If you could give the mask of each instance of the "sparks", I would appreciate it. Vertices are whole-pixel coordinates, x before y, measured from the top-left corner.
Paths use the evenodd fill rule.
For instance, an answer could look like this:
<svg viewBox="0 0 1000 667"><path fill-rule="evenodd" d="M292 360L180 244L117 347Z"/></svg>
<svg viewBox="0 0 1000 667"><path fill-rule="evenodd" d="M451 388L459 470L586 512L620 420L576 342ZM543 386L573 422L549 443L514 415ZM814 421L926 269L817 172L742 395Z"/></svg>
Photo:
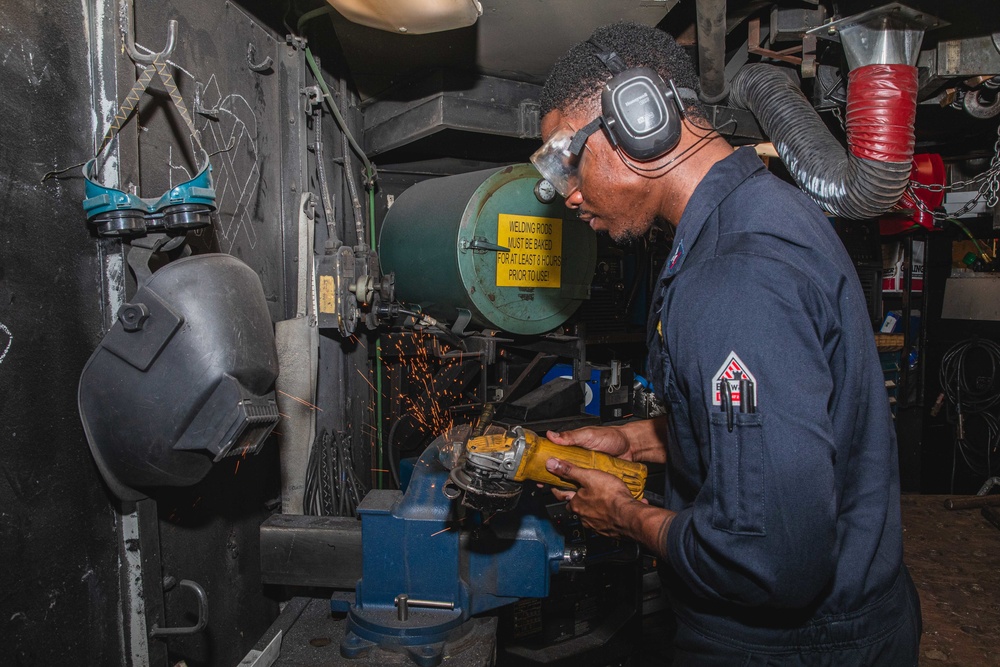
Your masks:
<svg viewBox="0 0 1000 667"><path fill-rule="evenodd" d="M322 412L323 410L317 406L301 398L292 395L280 390L276 390L281 394L303 405L315 410Z"/></svg>

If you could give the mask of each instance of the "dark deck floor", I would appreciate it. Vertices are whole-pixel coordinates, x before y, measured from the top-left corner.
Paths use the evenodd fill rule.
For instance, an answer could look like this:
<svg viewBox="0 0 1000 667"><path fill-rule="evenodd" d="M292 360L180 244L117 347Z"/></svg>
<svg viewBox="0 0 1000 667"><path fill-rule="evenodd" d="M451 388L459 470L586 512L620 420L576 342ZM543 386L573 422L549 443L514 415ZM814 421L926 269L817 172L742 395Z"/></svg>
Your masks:
<svg viewBox="0 0 1000 667"><path fill-rule="evenodd" d="M923 621L920 665L928 667L963 667L1000 666L1000 531L984 518L980 509L948 510L944 507L945 496L914 496L903 496L902 511L904 530L904 556L920 595Z"/></svg>

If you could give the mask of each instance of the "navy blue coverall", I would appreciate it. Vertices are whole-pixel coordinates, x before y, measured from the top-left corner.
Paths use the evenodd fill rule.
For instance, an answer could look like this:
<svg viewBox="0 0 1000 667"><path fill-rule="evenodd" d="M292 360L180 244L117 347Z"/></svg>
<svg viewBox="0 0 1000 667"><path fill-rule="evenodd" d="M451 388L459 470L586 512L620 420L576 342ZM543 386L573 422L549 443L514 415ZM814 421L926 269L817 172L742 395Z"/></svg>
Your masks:
<svg viewBox="0 0 1000 667"><path fill-rule="evenodd" d="M679 623L674 643L675 665L827 664L832 665L916 665L920 630L919 601L903 562L896 441L873 333L857 274L829 219L799 190L769 173L751 148L743 148L715 165L696 189L677 226L673 248L661 275L649 323L649 369L657 392L669 408L666 505L678 513L667 533L667 588Z"/></svg>

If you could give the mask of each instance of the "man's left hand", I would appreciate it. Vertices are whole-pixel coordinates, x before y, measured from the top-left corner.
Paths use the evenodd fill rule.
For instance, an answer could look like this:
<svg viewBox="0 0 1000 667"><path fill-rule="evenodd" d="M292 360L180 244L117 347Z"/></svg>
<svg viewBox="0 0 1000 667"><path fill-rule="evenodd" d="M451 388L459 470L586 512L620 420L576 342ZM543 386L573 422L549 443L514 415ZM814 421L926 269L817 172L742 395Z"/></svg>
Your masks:
<svg viewBox="0 0 1000 667"><path fill-rule="evenodd" d="M547 470L553 474L578 486L576 491L553 488L552 492L557 499L568 501L568 508L580 517L583 524L599 533L613 537L632 537L626 531L625 515L629 506L637 503L621 479L602 471L579 467L558 458L550 458L546 463Z"/></svg>

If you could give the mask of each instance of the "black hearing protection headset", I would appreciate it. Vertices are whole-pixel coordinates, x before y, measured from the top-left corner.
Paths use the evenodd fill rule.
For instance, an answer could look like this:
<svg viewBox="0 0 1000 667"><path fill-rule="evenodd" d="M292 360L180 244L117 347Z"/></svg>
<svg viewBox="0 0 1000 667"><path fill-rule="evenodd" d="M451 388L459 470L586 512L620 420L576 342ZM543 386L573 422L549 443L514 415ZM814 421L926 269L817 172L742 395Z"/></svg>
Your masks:
<svg viewBox="0 0 1000 667"><path fill-rule="evenodd" d="M577 154L588 136L600 126L604 126L612 146L620 149L631 158L642 161L654 159L671 151L678 143L681 132L681 120L685 111L680 95L672 80L665 82L657 72L648 67L628 68L620 57L593 39L587 40L598 49L597 56L613 75L602 90L602 115L583 130L579 147L571 146L570 150ZM684 89L695 99L696 93Z"/></svg>

